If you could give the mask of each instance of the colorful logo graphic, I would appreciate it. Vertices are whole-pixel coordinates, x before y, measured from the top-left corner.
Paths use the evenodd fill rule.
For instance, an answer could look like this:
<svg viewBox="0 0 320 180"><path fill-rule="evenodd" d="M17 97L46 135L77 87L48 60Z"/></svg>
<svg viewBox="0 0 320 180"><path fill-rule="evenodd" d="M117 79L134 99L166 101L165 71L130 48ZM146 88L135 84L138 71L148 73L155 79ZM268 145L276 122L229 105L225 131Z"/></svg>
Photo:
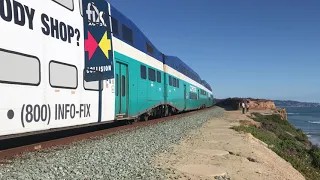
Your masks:
<svg viewBox="0 0 320 180"><path fill-rule="evenodd" d="M89 30L88 32L88 39L86 39L84 45L85 43L85 51L87 51L89 55L89 59L88 60L90 61L92 57L98 46L99 46L107 58L109 59L109 52L111 49L111 43L110 38L109 40L106 33L105 33L99 43L99 45L91 34Z"/></svg>
<svg viewBox="0 0 320 180"><path fill-rule="evenodd" d="M83 0L82 3L83 11L86 14L83 16L84 28L84 45L85 61L84 59L85 67L84 72L86 81L94 81L101 80L110 79L114 78L113 56L112 39L110 26L111 26L110 18L109 5L106 1L100 0Z"/></svg>

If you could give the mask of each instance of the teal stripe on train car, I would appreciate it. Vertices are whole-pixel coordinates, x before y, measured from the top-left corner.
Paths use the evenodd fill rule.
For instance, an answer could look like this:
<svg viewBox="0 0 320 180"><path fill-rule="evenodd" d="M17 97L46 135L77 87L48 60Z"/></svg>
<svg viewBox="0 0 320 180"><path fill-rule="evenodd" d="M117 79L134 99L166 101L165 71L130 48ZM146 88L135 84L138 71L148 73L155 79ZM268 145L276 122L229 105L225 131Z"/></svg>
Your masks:
<svg viewBox="0 0 320 180"><path fill-rule="evenodd" d="M138 115L144 113L146 109L149 109L156 106L164 103L164 72L156 69L146 64L140 62L132 58L115 51L114 54L115 62L119 61L120 62L128 65L128 93L129 91L128 98L128 116L133 116ZM146 66L146 79L141 78L141 65ZM115 112L119 112L119 105L117 99L115 107L116 107ZM151 68L150 72L155 74L154 78L149 76L149 68ZM161 83L157 82L159 73L161 77Z"/></svg>

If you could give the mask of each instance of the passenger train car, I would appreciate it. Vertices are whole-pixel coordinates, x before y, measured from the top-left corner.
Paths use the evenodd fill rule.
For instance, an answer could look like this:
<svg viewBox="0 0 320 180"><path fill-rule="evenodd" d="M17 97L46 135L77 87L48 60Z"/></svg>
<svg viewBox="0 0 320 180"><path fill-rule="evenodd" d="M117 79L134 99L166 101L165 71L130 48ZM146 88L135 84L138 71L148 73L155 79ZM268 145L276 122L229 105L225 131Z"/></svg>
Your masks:
<svg viewBox="0 0 320 180"><path fill-rule="evenodd" d="M176 113L213 106L213 94L210 85L178 57L163 54L139 29L133 22L106 1L100 0L43 0L39 1L27 0L0 0L0 118L0 136L29 133L82 125L105 123L117 120L148 120L150 116L167 116Z"/></svg>

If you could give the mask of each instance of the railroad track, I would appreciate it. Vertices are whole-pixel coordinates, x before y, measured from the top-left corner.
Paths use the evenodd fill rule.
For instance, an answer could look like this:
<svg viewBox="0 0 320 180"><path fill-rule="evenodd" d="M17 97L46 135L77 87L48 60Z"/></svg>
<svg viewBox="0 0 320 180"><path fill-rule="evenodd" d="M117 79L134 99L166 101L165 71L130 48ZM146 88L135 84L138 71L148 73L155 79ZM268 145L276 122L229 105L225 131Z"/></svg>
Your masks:
<svg viewBox="0 0 320 180"><path fill-rule="evenodd" d="M98 128L92 128L92 131L68 136L55 139L54 138L50 138L43 141L37 142L33 142L29 144L19 144L15 146L0 151L0 164L8 163L6 161L16 157L22 154L28 152L32 152L47 149L54 149L58 147L70 144L70 143L88 139L93 139L98 137L112 134L117 132L124 131L128 131L132 130L137 127L146 126L159 123L165 121L183 117L188 116L192 114L199 113L206 111L214 107L203 109L195 111L192 111L167 117L159 118L147 121L143 121L128 125L121 125L114 127L110 127L105 129L99 130L93 130ZM7 143L11 143L8 141L16 141L18 138L12 138L14 139L7 140L6 139ZM38 134L37 136L42 136L45 134ZM72 130L77 131L77 128ZM60 133L60 131L56 131L58 132L53 133ZM20 138L27 138L25 137L17 137ZM1 141L1 140L0 144L4 144ZM85 128L90 128L89 126Z"/></svg>

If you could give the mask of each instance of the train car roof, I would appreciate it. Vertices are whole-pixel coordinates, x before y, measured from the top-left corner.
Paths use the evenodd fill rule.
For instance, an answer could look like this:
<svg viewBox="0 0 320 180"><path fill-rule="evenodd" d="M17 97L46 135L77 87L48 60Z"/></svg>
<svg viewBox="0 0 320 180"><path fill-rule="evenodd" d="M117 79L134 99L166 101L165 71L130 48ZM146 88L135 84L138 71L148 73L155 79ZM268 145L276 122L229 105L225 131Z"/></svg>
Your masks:
<svg viewBox="0 0 320 180"><path fill-rule="evenodd" d="M119 34L112 34L116 37L126 43L149 55L158 60L162 62L163 62L163 55L144 34L133 22L118 10L113 6L110 4L111 13L111 17L117 20L119 24L118 26L119 32ZM122 29L123 31L122 25L124 25L131 29L133 33L133 44L124 40L122 35L123 33ZM146 43L147 43L152 47L153 51L153 53L149 53L147 50Z"/></svg>
<svg viewBox="0 0 320 180"><path fill-rule="evenodd" d="M201 84L207 88L208 90L212 91L211 86L204 80L202 80Z"/></svg>
<svg viewBox="0 0 320 180"><path fill-rule="evenodd" d="M171 67L172 68L176 70L190 78L199 83L201 83L201 79L199 75L191 68L185 63L182 60L175 56L171 56L165 55L165 59L164 63Z"/></svg>
<svg viewBox="0 0 320 180"><path fill-rule="evenodd" d="M109 3L110 5L112 19L113 17L118 23L118 28L119 34L113 34L115 37L132 46L141 51L166 64L172 68L178 71L197 82L203 85L208 89L211 90L211 88L207 83L203 84L200 76L196 72L180 59L178 57L165 55L155 47L155 46L133 22L122 13ZM120 35L123 34L122 28L122 25L124 25L131 29L133 34L133 43L128 42L123 39L123 36ZM150 53L147 49L147 47L146 43L148 43L152 48L154 53Z"/></svg>

